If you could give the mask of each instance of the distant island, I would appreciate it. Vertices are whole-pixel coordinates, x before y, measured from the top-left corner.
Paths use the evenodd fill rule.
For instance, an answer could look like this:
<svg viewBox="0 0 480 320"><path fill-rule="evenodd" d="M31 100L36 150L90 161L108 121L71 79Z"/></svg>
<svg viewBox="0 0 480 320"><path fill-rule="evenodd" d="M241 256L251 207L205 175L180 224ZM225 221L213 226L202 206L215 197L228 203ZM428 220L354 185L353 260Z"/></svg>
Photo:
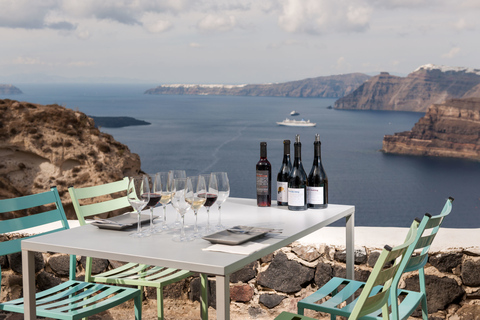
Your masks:
<svg viewBox="0 0 480 320"><path fill-rule="evenodd" d="M402 77L391 75L387 72L383 72L376 76L371 78L358 87L355 91L337 100L334 105L335 109L368 110L406 111L421 112L426 112L428 107L433 104L441 103L449 99L480 97L480 70L476 69L457 67L450 67L427 64L418 68L406 77Z"/></svg>
<svg viewBox="0 0 480 320"><path fill-rule="evenodd" d="M94 116L88 115L94 120L95 124L95 127L115 128L119 128L129 126L150 125L151 123L141 120L136 119L131 117L106 117Z"/></svg>
<svg viewBox="0 0 480 320"><path fill-rule="evenodd" d="M10 84L0 84L0 94L6 94L10 95L23 94L23 93L21 90L14 86Z"/></svg>
<svg viewBox="0 0 480 320"><path fill-rule="evenodd" d="M146 90L144 94L201 95L223 95L246 96L292 97L325 98L340 98L352 92L371 77L361 73L352 73L350 74L326 76L282 83L264 84L222 85L224 84L169 84Z"/></svg>

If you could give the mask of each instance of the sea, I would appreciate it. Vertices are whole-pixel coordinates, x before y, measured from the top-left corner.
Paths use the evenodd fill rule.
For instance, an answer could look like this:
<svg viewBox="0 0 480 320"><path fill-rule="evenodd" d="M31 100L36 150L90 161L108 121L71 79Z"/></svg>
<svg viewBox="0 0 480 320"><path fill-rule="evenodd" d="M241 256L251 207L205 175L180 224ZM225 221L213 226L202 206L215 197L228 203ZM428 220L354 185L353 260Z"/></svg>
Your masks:
<svg viewBox="0 0 480 320"><path fill-rule="evenodd" d="M100 128L140 156L142 169L146 174L183 168L190 175L220 171L228 172L232 197L256 198L255 165L259 158L260 142L267 142L268 158L272 165L273 186L283 158L283 139L290 139L293 143L296 133L300 135L302 146L302 161L307 175L312 165L314 136L318 133L321 139L322 161L329 180L329 203L355 205L355 226L409 227L415 217L422 217L425 213L438 214L449 196L454 197L453 211L442 226L453 228L480 228L480 162L461 159L383 154L381 150L383 136L409 130L425 114L410 112L369 111L352 111L331 109L336 99L311 98L169 95L148 95L143 92L157 85L152 84L16 84L25 93L21 95L0 95L0 97L43 104L56 104L94 116L127 116L150 122L149 126L134 126L119 128ZM279 126L275 123L286 119L293 109L301 114L295 118L309 120L316 123L316 127L291 127Z"/></svg>

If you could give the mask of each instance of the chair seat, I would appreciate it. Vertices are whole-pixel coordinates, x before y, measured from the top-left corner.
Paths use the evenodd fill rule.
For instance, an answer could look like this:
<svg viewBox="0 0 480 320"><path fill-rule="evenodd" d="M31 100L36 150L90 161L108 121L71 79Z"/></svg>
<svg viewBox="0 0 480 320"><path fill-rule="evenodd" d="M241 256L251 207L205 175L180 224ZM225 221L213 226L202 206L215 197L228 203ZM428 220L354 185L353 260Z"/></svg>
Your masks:
<svg viewBox="0 0 480 320"><path fill-rule="evenodd" d="M356 303L358 298L348 303L347 299L354 295L357 290L362 289L366 283L358 281L334 277L322 287L312 294L298 302L299 313L303 315L303 309L309 309L317 311L326 312L339 316L349 317ZM397 296L403 295L403 299L399 306L399 315L400 319L407 319L409 315L413 312L420 303L425 294L419 292L404 290L398 290ZM363 320L374 320L383 319L381 315L381 309L360 318ZM370 296L373 296L382 290L382 286L377 286L372 289ZM329 296L329 299L321 303L319 301ZM391 315L391 319L395 319ZM390 305L390 300L388 304Z"/></svg>
<svg viewBox="0 0 480 320"><path fill-rule="evenodd" d="M176 282L194 274L188 270L160 267L152 267L144 264L128 263L124 265L103 273L91 276L90 280L94 282L101 282L115 284L135 285L140 286L145 286L161 288L169 284Z"/></svg>
<svg viewBox="0 0 480 320"><path fill-rule="evenodd" d="M291 313L283 311L280 315L275 318L275 320L315 320L315 319L305 316Z"/></svg>
<svg viewBox="0 0 480 320"><path fill-rule="evenodd" d="M51 288L43 291L36 294L36 312L37 316L59 319L78 319L90 316L109 309L121 303L134 298L140 299L141 291L137 289L78 281L70 280ZM0 309L6 311L24 313L24 303L23 298L1 303Z"/></svg>

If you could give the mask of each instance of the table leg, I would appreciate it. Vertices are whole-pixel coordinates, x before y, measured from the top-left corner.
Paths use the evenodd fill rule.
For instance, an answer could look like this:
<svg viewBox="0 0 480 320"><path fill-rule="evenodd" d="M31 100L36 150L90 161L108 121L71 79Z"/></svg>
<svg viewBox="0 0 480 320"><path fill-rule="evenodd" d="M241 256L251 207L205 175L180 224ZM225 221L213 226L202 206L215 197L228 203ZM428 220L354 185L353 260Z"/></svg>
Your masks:
<svg viewBox="0 0 480 320"><path fill-rule="evenodd" d="M346 217L346 278L354 280L354 258L355 260L354 253L354 213L350 214L352 215Z"/></svg>
<svg viewBox="0 0 480 320"><path fill-rule="evenodd" d="M34 258L34 251L30 251L22 250L22 265L23 283L24 305L24 320L31 320L36 319L36 314L35 291L35 281Z"/></svg>
<svg viewBox="0 0 480 320"><path fill-rule="evenodd" d="M217 320L230 320L230 300L229 279L229 275L224 276L216 276L216 294Z"/></svg>
<svg viewBox="0 0 480 320"><path fill-rule="evenodd" d="M208 320L208 278L207 274L200 274L201 286L200 298L201 308L201 319L204 320Z"/></svg>

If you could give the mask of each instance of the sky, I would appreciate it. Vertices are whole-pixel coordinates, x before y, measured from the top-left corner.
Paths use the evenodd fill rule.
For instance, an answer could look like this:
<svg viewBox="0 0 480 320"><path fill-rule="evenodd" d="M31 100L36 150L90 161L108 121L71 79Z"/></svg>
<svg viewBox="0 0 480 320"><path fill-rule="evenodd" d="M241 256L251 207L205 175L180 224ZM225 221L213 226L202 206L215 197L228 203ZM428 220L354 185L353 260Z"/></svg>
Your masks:
<svg viewBox="0 0 480 320"><path fill-rule="evenodd" d="M405 76L422 65L429 64L480 69L480 0L222 0L0 0L0 83L47 81L136 82L166 84L231 84L283 82L315 77L359 72L374 75L383 71Z"/></svg>

